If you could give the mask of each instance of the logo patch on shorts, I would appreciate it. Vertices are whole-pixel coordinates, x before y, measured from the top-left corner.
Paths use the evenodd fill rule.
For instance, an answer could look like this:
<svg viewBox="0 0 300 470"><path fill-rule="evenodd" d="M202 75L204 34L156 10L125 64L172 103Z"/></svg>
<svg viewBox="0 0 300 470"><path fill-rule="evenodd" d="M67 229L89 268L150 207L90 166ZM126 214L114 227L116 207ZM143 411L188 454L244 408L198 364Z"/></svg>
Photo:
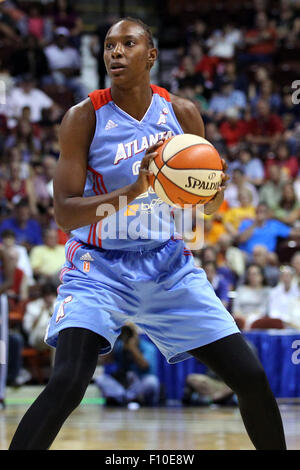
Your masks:
<svg viewBox="0 0 300 470"><path fill-rule="evenodd" d="M90 262L88 261L84 261L83 266L83 271L87 273L90 271Z"/></svg>
<svg viewBox="0 0 300 470"><path fill-rule="evenodd" d="M72 295L69 295L62 301L57 313L56 318L56 323L58 323L61 319L65 317L64 306L66 304L72 301L73 297Z"/></svg>

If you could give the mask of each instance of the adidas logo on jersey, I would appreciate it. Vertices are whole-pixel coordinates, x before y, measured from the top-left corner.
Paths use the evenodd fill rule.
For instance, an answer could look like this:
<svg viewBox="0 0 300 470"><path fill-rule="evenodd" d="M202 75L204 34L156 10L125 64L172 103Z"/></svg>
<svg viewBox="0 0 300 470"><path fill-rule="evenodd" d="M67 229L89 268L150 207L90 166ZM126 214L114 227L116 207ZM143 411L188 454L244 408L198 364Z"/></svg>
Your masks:
<svg viewBox="0 0 300 470"><path fill-rule="evenodd" d="M86 253L80 257L80 260L85 261L94 261L94 260L88 251L87 253Z"/></svg>
<svg viewBox="0 0 300 470"><path fill-rule="evenodd" d="M118 126L119 125L115 123L111 120L109 120L106 125L105 128L105 130L108 130L114 128Z"/></svg>

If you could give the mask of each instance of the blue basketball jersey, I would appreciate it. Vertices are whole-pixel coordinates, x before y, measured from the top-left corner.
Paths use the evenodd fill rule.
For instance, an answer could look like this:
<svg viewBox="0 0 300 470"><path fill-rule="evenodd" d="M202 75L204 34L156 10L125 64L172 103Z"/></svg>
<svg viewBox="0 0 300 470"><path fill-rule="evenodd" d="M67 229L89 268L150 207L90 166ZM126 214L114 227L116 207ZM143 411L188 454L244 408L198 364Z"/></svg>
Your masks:
<svg viewBox="0 0 300 470"><path fill-rule="evenodd" d="M95 133L90 148L88 157L87 176L83 197L88 197L108 193L135 182L139 173L140 163L143 158L148 147L165 137L169 138L175 135L184 133L174 113L169 94L167 90L151 84L153 94L151 103L141 122L135 119L117 106L112 99L111 89L96 90L89 94L95 111L96 119ZM73 236L85 243L106 249L128 250L153 249L171 238L176 233L171 208L159 198L150 186L148 191L127 204L124 199L124 207L115 213L111 205L100 205L96 214L106 217L99 222L72 231Z"/></svg>

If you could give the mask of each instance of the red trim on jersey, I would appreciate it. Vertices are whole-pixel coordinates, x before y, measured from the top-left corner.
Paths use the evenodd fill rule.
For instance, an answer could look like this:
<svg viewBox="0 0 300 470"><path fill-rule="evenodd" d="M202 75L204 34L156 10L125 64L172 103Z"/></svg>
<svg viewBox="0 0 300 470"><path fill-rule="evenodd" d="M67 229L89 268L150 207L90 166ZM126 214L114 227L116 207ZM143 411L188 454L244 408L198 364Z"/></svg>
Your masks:
<svg viewBox="0 0 300 470"><path fill-rule="evenodd" d="M103 189L105 193L108 193L107 189L104 182L103 175L95 170L89 166L88 165L87 170L88 170L92 172L95 175L99 177L102 185L102 189ZM99 180L98 178L97 183L98 187L101 192L102 195L103 193L103 192L99 187ZM95 182L94 180L94 184L95 186ZM93 189L94 191L94 186Z"/></svg>
<svg viewBox="0 0 300 470"><path fill-rule="evenodd" d="M92 92L88 94L92 102L95 111L99 109L103 106L107 104L112 100L110 87L105 89L101 89L95 90Z"/></svg>
<svg viewBox="0 0 300 470"><path fill-rule="evenodd" d="M102 246L101 233L102 223L102 219L99 223L99 224L96 231L98 236L98 242L100 249Z"/></svg>
<svg viewBox="0 0 300 470"><path fill-rule="evenodd" d="M160 87L156 85L150 84L152 85L150 85L154 94L158 94L169 102L171 102L171 100L169 92L164 88Z"/></svg>

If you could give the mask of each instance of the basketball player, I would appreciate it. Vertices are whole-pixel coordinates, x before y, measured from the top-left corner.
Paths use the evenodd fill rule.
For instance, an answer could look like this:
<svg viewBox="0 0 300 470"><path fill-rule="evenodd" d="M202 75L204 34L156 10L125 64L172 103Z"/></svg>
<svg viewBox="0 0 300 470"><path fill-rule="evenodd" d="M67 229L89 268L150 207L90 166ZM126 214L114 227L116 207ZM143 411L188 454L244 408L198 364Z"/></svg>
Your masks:
<svg viewBox="0 0 300 470"><path fill-rule="evenodd" d="M154 217L159 204L156 195L150 191L148 166L163 138L171 134L190 133L204 136L203 122L193 103L169 94L166 90L150 84L150 71L157 57L149 28L138 20L126 19L117 22L108 31L104 46L104 59L111 82L111 89L93 91L87 99L69 110L63 120L60 132L61 153L54 181L56 219L59 225L66 231L71 231L74 237L66 243L66 261L55 309L46 336L46 342L57 348L53 373L45 389L26 413L13 438L10 449L48 449L68 416L78 406L93 375L99 354L110 352L123 324L129 320L141 327L158 347L171 364L193 356L213 370L238 396L241 414L250 437L256 449L285 449L285 441L280 414L262 367L245 342L231 316L217 298L203 271L194 267L193 257L188 255L183 241L171 236L164 240L139 236L130 232L130 222L124 230L124 219L134 223L138 208ZM205 205L206 214L217 210L223 199L224 185L214 200ZM105 237L108 219L116 230L116 237ZM115 213L102 214L103 204L115 208ZM133 174L137 161L141 161L138 177ZM115 214L123 214L123 219L118 222Z"/></svg>

